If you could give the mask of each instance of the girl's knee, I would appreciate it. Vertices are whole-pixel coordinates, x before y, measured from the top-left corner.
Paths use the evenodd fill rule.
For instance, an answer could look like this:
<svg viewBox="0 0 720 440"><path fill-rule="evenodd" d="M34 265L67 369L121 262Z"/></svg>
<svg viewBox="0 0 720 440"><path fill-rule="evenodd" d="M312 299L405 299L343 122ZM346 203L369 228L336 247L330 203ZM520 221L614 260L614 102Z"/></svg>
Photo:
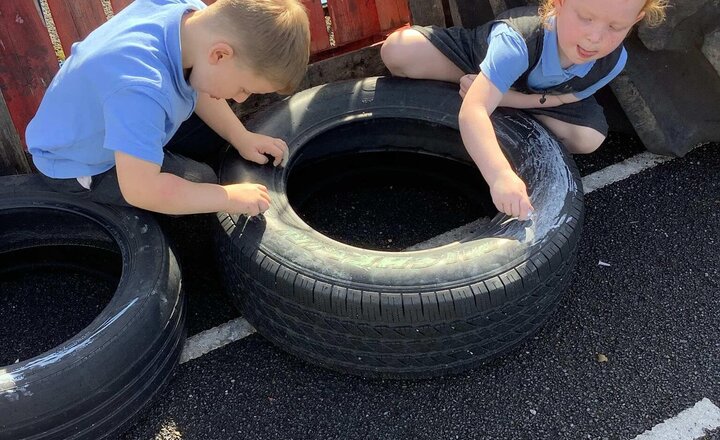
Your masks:
<svg viewBox="0 0 720 440"><path fill-rule="evenodd" d="M392 33L382 44L380 52L382 61L394 76L407 76L405 69L411 64L411 57L409 54L409 49L403 41L404 39L402 34L408 31L406 28Z"/></svg>
<svg viewBox="0 0 720 440"><path fill-rule="evenodd" d="M597 150L604 141L606 137L601 133L589 127L576 127L575 133L570 138L566 140L566 146L571 153L576 154L588 154Z"/></svg>

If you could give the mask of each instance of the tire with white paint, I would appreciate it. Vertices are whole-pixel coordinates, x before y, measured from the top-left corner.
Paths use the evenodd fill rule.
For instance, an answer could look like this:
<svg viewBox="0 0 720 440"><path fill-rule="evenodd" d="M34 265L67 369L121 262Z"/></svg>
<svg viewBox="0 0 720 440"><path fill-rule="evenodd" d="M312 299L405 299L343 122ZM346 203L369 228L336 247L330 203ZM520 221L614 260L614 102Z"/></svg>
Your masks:
<svg viewBox="0 0 720 440"><path fill-rule="evenodd" d="M40 270L32 261L19 261L38 249L38 255L59 254L58 264L86 264L81 260L69 262L62 250L90 249L97 255L115 254L120 272L118 286L108 304L88 326L62 344L36 356L0 368L0 439L87 439L114 438L145 406L170 378L179 359L185 337L185 300L180 289L180 272L175 258L158 224L149 213L138 210L105 206L50 191L37 175L0 177L0 276L12 270L14 264L30 264ZM44 331L43 322L37 322L37 332Z"/></svg>
<svg viewBox="0 0 720 440"><path fill-rule="evenodd" d="M229 153L220 172L223 183L249 181L266 184L274 203L264 216L249 218L219 213L221 229L218 239L227 287L258 332L286 351L311 362L340 371L369 376L416 378L463 371L506 351L538 331L556 307L572 273L584 212L581 182L575 164L556 140L534 119L521 112L498 109L491 118L505 154L527 184L535 211L531 222L517 222L499 214L462 240L430 249L406 252L384 252L349 246L322 235L303 222L288 202L286 191L288 175L295 166L333 156L370 151L405 151L470 162L457 132L460 101L456 85L441 82L386 78L371 78L326 85L303 91L251 119L250 129L286 140L290 149L287 167L256 166Z"/></svg>

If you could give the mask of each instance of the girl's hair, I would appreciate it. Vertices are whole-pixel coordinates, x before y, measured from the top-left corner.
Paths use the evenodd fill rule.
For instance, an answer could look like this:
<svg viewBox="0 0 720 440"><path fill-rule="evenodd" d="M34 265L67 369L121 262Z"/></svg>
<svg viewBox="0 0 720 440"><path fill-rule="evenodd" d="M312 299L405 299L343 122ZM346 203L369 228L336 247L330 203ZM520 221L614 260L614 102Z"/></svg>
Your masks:
<svg viewBox="0 0 720 440"><path fill-rule="evenodd" d="M645 3L642 9L645 13L643 20L648 26L653 27L662 23L665 19L666 14L665 10L668 6L669 0L645 0ZM547 22L550 17L554 16L556 12L553 4L553 0L540 0L539 12L543 22Z"/></svg>
<svg viewBox="0 0 720 440"><path fill-rule="evenodd" d="M299 0L218 0L207 9L212 15L215 30L226 38L240 58L256 74L262 76L280 88L279 93L290 93L295 90L304 77L309 60L310 42L309 20L305 9Z"/></svg>

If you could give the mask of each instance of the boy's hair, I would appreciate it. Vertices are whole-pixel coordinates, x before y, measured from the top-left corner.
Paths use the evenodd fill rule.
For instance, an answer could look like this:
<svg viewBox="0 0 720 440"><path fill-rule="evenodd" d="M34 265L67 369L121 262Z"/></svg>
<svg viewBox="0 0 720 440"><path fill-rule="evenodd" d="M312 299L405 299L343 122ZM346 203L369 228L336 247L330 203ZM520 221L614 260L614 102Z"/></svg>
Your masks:
<svg viewBox="0 0 720 440"><path fill-rule="evenodd" d="M666 14L665 11L668 5L668 0L646 0L642 10L646 13L642 21L647 25L651 27L661 24L665 19ZM539 13L543 21L546 22L550 17L554 16L556 12L553 4L553 0L540 0Z"/></svg>
<svg viewBox="0 0 720 440"><path fill-rule="evenodd" d="M306 10L299 0L218 0L207 9L211 14L211 22L216 24L214 29L225 37L243 62L248 63L248 67L256 74L264 77L280 88L279 92L287 94L295 90L304 77L309 60L310 40L309 22Z"/></svg>

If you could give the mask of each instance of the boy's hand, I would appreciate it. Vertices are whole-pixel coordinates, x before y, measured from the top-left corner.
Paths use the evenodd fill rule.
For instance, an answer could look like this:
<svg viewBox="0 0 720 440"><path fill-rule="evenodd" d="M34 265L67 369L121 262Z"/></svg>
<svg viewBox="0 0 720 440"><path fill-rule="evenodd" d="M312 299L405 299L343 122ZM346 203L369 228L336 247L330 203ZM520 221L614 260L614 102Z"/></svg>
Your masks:
<svg viewBox="0 0 720 440"><path fill-rule="evenodd" d="M232 144L243 158L261 164L267 163L268 159L265 154L271 155L274 159L273 163L275 167L280 164L287 153L287 145L283 140L256 133L245 131L241 136L233 140Z"/></svg>
<svg viewBox="0 0 720 440"><path fill-rule="evenodd" d="M496 176L493 182L488 182L490 187L493 202L498 210L512 217L516 217L520 220L528 220L533 208L530 202L524 182L511 170L505 170Z"/></svg>
<svg viewBox="0 0 720 440"><path fill-rule="evenodd" d="M460 95L463 100L468 90L474 81L477 77L477 74L467 74L460 78L460 88L459 93Z"/></svg>
<svg viewBox="0 0 720 440"><path fill-rule="evenodd" d="M232 214L241 214L250 216L254 216L263 213L269 209L271 201L267 188L263 185L250 183L244 183L240 184L224 185L228 198L228 205L225 211Z"/></svg>

